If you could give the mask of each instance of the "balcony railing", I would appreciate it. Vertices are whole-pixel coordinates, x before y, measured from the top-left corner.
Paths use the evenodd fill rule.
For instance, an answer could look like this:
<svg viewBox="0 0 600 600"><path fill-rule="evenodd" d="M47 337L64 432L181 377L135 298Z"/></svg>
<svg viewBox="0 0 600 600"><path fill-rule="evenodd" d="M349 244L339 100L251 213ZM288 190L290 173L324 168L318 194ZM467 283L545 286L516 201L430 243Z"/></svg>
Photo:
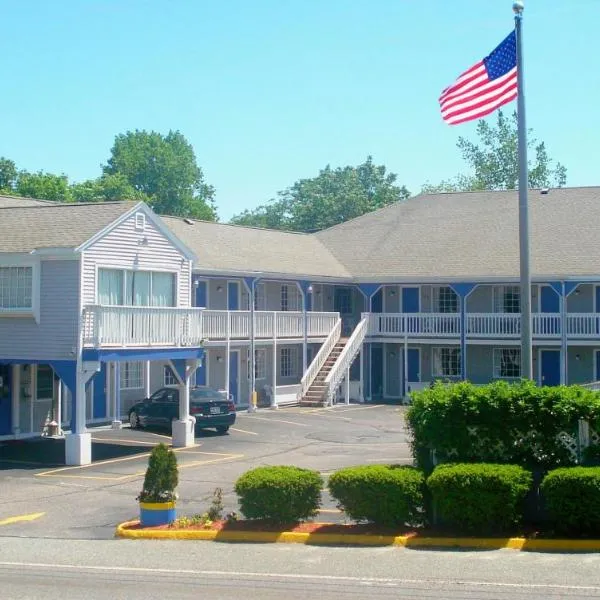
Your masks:
<svg viewBox="0 0 600 600"><path fill-rule="evenodd" d="M83 314L83 345L95 347L108 346L114 347L133 346L197 346L204 340L248 340L251 335L251 311L220 311L195 308L150 307L132 306L104 306L94 305L85 307ZM339 320L339 313L307 312L298 312L254 311L254 335L256 339L303 339L305 331L308 338L326 338Z"/></svg>
<svg viewBox="0 0 600 600"><path fill-rule="evenodd" d="M455 338L461 336L461 316L456 313L370 313L368 336L387 337L416 337ZM465 320L467 337L482 339L491 338L520 338L520 313L467 313ZM600 314L592 313L567 314L566 323L566 337L579 339L600 338ZM562 316L556 313L533 313L532 318L532 333L534 338L550 338L559 339L562 335Z"/></svg>

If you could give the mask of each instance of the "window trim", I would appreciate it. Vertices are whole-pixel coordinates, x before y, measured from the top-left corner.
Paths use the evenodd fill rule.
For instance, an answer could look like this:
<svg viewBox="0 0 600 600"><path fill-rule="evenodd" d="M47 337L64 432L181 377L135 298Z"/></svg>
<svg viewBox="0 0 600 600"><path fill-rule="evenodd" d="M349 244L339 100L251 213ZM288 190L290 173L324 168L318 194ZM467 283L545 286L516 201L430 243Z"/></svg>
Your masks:
<svg viewBox="0 0 600 600"><path fill-rule="evenodd" d="M462 362L462 355L460 347L446 346L432 346L431 369L431 373L433 378L461 378ZM457 373L450 375L442 373L435 372L436 365L436 361L434 355L437 351L441 353L442 350L452 350L457 352L458 356L458 364ZM440 357L440 363L442 362L441 355Z"/></svg>
<svg viewBox="0 0 600 600"><path fill-rule="evenodd" d="M521 378L520 348L513 346L508 346L504 347L493 347L492 366L492 378L499 380L517 380ZM496 358L501 355L501 353L508 350L518 352L518 358L517 363L519 366L519 374L511 376L500 374L501 366L501 358Z"/></svg>
<svg viewBox="0 0 600 600"><path fill-rule="evenodd" d="M32 269L31 307L24 307L15 309L9 308L0 308L0 317L33 317L36 323L40 323L40 298L41 276L41 266L39 260L33 260L29 257L8 257L4 259L0 259L0 267L15 267L20 268L27 267Z"/></svg>
<svg viewBox="0 0 600 600"><path fill-rule="evenodd" d="M172 369L169 365L163 365L163 386L161 387L168 388L174 388L179 386L179 383ZM174 381L174 383L167 383L167 375L169 371L169 378L172 378Z"/></svg>
<svg viewBox="0 0 600 600"><path fill-rule="evenodd" d="M432 286L431 301L431 313L452 314L460 314L460 299L452 287L448 285L436 285ZM448 289L454 295L453 298L456 302L456 309L451 311L446 310L442 310L441 298L442 294L442 289L446 295Z"/></svg>
<svg viewBox="0 0 600 600"><path fill-rule="evenodd" d="M284 378L293 378L298 377L299 373L298 363L299 359L299 355L298 348L294 346L287 346L279 349L279 362L278 371L279 377ZM289 365L291 369L290 373L284 374L282 369L284 364L283 357L284 352L290 352Z"/></svg>
<svg viewBox="0 0 600 600"><path fill-rule="evenodd" d="M124 391L127 390L135 390L144 389L144 370L143 361L125 361L119 365L119 380L120 390ZM124 366L128 364L134 364L136 363L140 365L139 385L129 385L125 386L123 383L123 374L125 370Z"/></svg>
<svg viewBox="0 0 600 600"><path fill-rule="evenodd" d="M259 348L255 348L255 360L254 364L255 372L255 381L263 380L267 380L267 361L266 348ZM250 359L251 355L250 349L248 350L247 371L247 378L249 382L251 379L251 365L252 363ZM263 356L262 365L264 369L264 375L257 371L257 367L262 364L256 358L261 355Z"/></svg>

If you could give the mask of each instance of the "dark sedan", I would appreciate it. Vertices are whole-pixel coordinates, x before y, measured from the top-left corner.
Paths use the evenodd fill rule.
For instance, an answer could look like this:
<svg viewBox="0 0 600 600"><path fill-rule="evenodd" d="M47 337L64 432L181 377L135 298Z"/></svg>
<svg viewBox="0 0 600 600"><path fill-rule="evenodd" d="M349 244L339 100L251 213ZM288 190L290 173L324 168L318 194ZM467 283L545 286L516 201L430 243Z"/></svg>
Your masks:
<svg viewBox="0 0 600 600"><path fill-rule="evenodd" d="M225 434L235 422L236 412L234 403L223 396L219 391L203 386L199 386L190 389L190 414L196 418L196 430L214 428L221 434ZM162 427L170 429L172 421L179 418L179 390L175 388L161 388L149 397L136 403L129 411L129 423L132 428L149 427Z"/></svg>

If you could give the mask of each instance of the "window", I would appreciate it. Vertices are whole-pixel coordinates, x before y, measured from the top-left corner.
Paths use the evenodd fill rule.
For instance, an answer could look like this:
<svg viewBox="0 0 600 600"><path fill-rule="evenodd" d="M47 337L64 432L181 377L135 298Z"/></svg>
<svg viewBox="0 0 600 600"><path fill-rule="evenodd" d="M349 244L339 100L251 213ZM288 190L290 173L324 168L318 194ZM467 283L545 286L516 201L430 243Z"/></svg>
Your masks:
<svg viewBox="0 0 600 600"><path fill-rule="evenodd" d="M255 379L258 380L262 379L266 379L266 349L262 348L260 349L255 349ZM250 353L248 353L248 363L247 376L249 381L251 378L251 368Z"/></svg>
<svg viewBox="0 0 600 600"><path fill-rule="evenodd" d="M164 386L176 386L180 384L177 379L170 366L164 366Z"/></svg>
<svg viewBox="0 0 600 600"><path fill-rule="evenodd" d="M501 313L520 313L520 290L518 286L500 286L495 288L494 289L494 312Z"/></svg>
<svg viewBox="0 0 600 600"><path fill-rule="evenodd" d="M493 355L493 370L495 378L519 378L521 374L521 364L520 366L521 357L519 348L495 348Z"/></svg>
<svg viewBox="0 0 600 600"><path fill-rule="evenodd" d="M288 286L286 285L282 285L281 288L281 311L288 311L289 309L289 301Z"/></svg>
<svg viewBox="0 0 600 600"><path fill-rule="evenodd" d="M135 215L135 229L138 231L144 231L146 222L144 213L138 212Z"/></svg>
<svg viewBox="0 0 600 600"><path fill-rule="evenodd" d="M281 286L281 311L296 311L301 310L301 304L300 295L298 289L296 285L291 285L285 284Z"/></svg>
<svg viewBox="0 0 600 600"><path fill-rule="evenodd" d="M32 309L33 268L29 266L14 267L0 267L0 309L15 310Z"/></svg>
<svg viewBox="0 0 600 600"><path fill-rule="evenodd" d="M447 286L433 288L432 303L432 312L447 313L455 313L459 312L458 296L453 289Z"/></svg>
<svg viewBox="0 0 600 600"><path fill-rule="evenodd" d="M143 388L143 364L140 360L135 362L125 362L120 365L120 385L121 389L138 389Z"/></svg>
<svg viewBox="0 0 600 600"><path fill-rule="evenodd" d="M298 368L298 349L294 347L295 348L280 348L280 377L296 377Z"/></svg>
<svg viewBox="0 0 600 600"><path fill-rule="evenodd" d="M54 397L54 376L52 368L46 365L38 365L37 370L36 377L37 399L49 399Z"/></svg>
<svg viewBox="0 0 600 600"><path fill-rule="evenodd" d="M176 306L176 274L167 272L131 271L99 268L98 273L98 301L100 305L119 306Z"/></svg>
<svg viewBox="0 0 600 600"><path fill-rule="evenodd" d="M255 288L254 309L259 311L266 310L266 306L265 283L256 283Z"/></svg>
<svg viewBox="0 0 600 600"><path fill-rule="evenodd" d="M460 348L442 347L433 348L432 375L435 377L459 377L461 373L461 357Z"/></svg>
<svg viewBox="0 0 600 600"><path fill-rule="evenodd" d="M352 290L349 288L339 288L335 288L334 306L334 310L342 315L352 314Z"/></svg>

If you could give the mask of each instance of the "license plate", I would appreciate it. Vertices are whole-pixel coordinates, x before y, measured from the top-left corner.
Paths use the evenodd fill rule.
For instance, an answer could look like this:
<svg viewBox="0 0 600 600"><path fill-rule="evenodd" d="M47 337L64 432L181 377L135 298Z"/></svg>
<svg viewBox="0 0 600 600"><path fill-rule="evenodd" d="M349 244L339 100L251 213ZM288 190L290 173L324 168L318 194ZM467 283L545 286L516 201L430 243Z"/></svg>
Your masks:
<svg viewBox="0 0 600 600"><path fill-rule="evenodd" d="M211 406L210 409L210 414L220 414L221 410L219 406Z"/></svg>

